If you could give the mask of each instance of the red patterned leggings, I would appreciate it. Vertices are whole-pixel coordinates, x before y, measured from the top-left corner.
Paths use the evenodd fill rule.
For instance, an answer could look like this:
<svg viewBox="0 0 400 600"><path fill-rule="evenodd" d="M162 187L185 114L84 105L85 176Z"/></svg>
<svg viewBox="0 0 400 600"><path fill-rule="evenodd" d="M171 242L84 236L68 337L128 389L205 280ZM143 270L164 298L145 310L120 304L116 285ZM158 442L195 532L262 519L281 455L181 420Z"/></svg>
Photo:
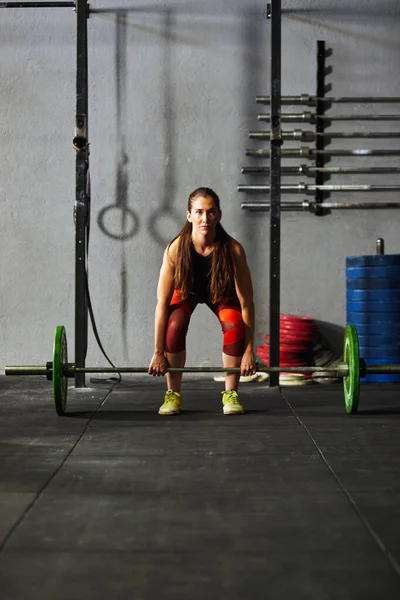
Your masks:
<svg viewBox="0 0 400 600"><path fill-rule="evenodd" d="M206 303L219 319L222 328L223 336L223 352L228 355L239 357L243 355L244 349L244 324L242 318L241 308L238 298L235 296L214 304ZM198 303L191 295L187 300L181 300L179 290L175 290L170 303L169 316L166 331L166 341L165 346L166 352L175 353L185 350L186 344L186 336L191 316Z"/></svg>

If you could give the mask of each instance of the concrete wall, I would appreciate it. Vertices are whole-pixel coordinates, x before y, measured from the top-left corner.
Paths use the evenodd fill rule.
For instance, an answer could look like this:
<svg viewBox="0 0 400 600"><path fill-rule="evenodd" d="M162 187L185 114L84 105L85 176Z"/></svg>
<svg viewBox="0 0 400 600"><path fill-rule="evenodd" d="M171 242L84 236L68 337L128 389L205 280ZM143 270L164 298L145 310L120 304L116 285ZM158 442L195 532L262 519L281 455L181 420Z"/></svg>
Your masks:
<svg viewBox="0 0 400 600"><path fill-rule="evenodd" d="M264 19L265 1L192 0L183 2L142 2L142 10L92 15L89 20L90 129L92 197L92 219L89 268L91 297L101 339L110 357L119 364L147 365L152 353L156 283L164 247L183 225L188 194L201 184L213 187L221 195L224 227L245 245L254 281L257 318L256 346L268 330L268 213L248 214L240 209L241 201L255 199L236 192L237 184L255 181L240 174L241 166L260 163L245 157L245 148L263 146L247 137L250 129L265 128L256 120L263 107L255 105L255 95L269 92L269 22ZM43 363L51 358L53 329L58 324L65 324L73 356L74 318L74 226L73 222L75 153L72 147L75 110L75 13L71 10L1 10L0 162L1 242L0 285L0 365L18 363ZM284 8L298 11L283 14L282 94L315 93L316 41L322 38L333 51L328 63L333 70L327 77L334 95L400 95L399 2L346 1L284 2ZM384 237L387 253L400 253L398 211L338 211L321 218L301 213L282 214L282 312L308 315L337 327L345 324L345 256L374 253L376 237ZM206 365L220 362L221 336L215 319L204 306L197 308L188 337L188 364ZM331 148L400 148L399 140L332 141ZM400 130L400 123L334 123L331 130ZM399 157L387 158L332 159L331 165L400 165ZM334 106L331 113L372 112L400 113L400 105L368 106ZM400 183L400 177L351 176L331 178L333 183ZM362 194L332 194L332 200L400 200L398 193ZM88 364L106 364L90 332ZM91 1L92 8L121 6L122 2ZM300 164L304 159L289 159L283 164ZM283 196L283 200L303 199L303 195ZM283 183L305 180L301 177L283 179Z"/></svg>

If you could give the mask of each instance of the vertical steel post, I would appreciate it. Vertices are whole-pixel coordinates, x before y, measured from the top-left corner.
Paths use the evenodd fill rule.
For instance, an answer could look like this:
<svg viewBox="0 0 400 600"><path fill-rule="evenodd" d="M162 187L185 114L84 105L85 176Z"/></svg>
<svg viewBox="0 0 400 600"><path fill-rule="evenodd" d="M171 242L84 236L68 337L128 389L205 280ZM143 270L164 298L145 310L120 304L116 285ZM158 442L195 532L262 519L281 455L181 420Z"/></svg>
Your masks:
<svg viewBox="0 0 400 600"><path fill-rule="evenodd" d="M271 97L270 138L270 302L269 311L270 333L270 366L275 367L279 365L280 353L280 261L281 239L281 230L280 226L281 210L280 202L281 198L280 188L281 184L281 147L282 143L281 124L281 0L272 0L270 7L271 31L271 88L270 93ZM269 386L274 387L279 385L279 373L270 373Z"/></svg>
<svg viewBox="0 0 400 600"><path fill-rule="evenodd" d="M87 34L88 4L87 0L76 0L77 33L77 62L76 85L76 121L74 145L76 152L76 196L74 213L75 223L75 366L81 368L85 367L88 333L88 309L86 292L87 276L87 266L86 261L90 204L89 199L89 153L88 130L88 53ZM75 388L85 387L85 373L75 373Z"/></svg>

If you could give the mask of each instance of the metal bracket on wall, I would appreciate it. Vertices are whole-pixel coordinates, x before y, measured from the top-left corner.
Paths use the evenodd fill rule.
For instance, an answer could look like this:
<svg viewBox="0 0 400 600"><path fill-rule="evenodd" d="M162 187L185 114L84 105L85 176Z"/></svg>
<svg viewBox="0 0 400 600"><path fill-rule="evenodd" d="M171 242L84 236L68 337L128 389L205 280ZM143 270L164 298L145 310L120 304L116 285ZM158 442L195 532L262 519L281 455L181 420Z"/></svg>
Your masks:
<svg viewBox="0 0 400 600"><path fill-rule="evenodd" d="M317 169L325 167L326 157L322 152L325 148L325 138L323 134L325 130L325 120L319 117L325 116L325 102L322 100L325 95L326 86L325 82L326 68L326 56L325 41L319 40L317 42L317 75L316 73L317 82L316 95L318 99L316 103L316 143L316 154L315 165ZM324 199L324 193L319 187L315 187L315 216L321 216L322 211L319 205L323 203ZM315 185L320 186L325 182L326 174L318 169L315 173Z"/></svg>

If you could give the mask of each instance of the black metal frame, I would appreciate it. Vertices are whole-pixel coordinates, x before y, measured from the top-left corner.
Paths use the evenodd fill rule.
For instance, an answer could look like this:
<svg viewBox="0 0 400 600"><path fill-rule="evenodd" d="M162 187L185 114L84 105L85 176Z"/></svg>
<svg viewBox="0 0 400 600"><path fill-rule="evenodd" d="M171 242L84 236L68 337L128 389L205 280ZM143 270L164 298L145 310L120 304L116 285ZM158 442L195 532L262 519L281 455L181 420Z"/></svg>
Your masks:
<svg viewBox="0 0 400 600"><path fill-rule="evenodd" d="M76 4L74 1L59 2L41 1L43 2L37 1L39 2L0 2L0 8L75 8Z"/></svg>
<svg viewBox="0 0 400 600"><path fill-rule="evenodd" d="M270 287L269 310L270 341L269 350L269 361L271 367L279 366L280 360L280 264L281 242L281 215L280 211L281 193L281 147L282 143L281 120L281 0L273 0L267 9L271 24L271 49L270 62L271 66L270 79L271 90L270 121ZM279 373L270 373L269 384L271 388L279 385Z"/></svg>
<svg viewBox="0 0 400 600"><path fill-rule="evenodd" d="M77 31L76 114L75 136L73 142L73 146L76 151L76 196L74 209L75 231L75 363L77 367L84 368L86 359L88 336L88 299L87 258L89 237L90 215L89 143L88 138L88 53L87 22L89 15L89 7L88 0L75 0L77 1L57 2L46 1L40 2L0 2L0 8L74 8L76 12ZM85 387L85 373L75 373L75 387Z"/></svg>
<svg viewBox="0 0 400 600"><path fill-rule="evenodd" d="M89 13L88 0L77 0L76 5L77 33L76 109L76 123L75 136L73 145L76 151L76 196L74 213L75 223L75 365L81 368L85 367L88 337L87 264L87 255L89 236L90 210L89 148L88 133L88 51L87 24ZM85 373L75 373L75 388L85 387Z"/></svg>

